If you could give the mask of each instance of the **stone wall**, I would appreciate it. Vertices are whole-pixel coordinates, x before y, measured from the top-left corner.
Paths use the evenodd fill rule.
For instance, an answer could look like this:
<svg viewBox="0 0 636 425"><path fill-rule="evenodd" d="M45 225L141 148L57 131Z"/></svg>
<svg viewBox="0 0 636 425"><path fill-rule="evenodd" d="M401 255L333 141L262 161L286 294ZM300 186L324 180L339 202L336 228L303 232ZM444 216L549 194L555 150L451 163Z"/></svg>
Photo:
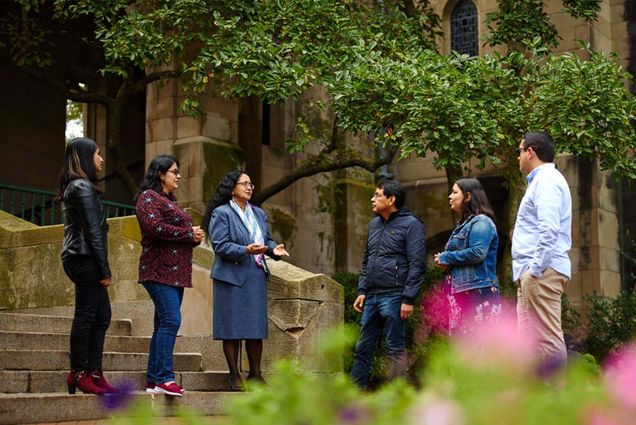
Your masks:
<svg viewBox="0 0 636 425"><path fill-rule="evenodd" d="M322 371L328 367L314 355L318 341L331 328L342 324L344 312L344 293L340 285L324 275L311 273L284 262L270 261L272 275L268 292L269 320L269 339L264 351L264 363L269 366L277 359L288 356L309 370ZM72 316L74 301L73 285L65 275L59 258L63 235L63 225L39 227L0 211L0 310L15 310ZM152 332L153 306L144 288L136 282L141 235L136 218L132 216L109 220L109 259L113 273L113 285L108 289L115 318L131 318L138 334L148 335ZM214 252L208 246L200 246L194 249L193 268L193 288L186 289L182 309L182 324L179 335L194 336L210 336L212 328L212 293L209 272L214 260Z"/></svg>

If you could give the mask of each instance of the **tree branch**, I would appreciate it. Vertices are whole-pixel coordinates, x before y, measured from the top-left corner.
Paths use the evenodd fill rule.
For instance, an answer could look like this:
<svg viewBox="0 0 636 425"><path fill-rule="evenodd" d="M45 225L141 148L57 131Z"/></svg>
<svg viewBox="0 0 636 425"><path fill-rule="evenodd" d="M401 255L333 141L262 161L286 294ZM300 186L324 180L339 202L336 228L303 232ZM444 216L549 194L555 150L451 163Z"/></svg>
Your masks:
<svg viewBox="0 0 636 425"><path fill-rule="evenodd" d="M339 150L331 154L329 148L319 154L310 158L306 161L297 169L291 173L286 175L278 181L262 190L252 198L251 202L255 205L260 205L268 199L285 189L301 178L311 176L319 173L333 171L353 167L359 167L367 170L373 173L382 166L390 163L394 156L396 150L391 150L386 157L374 160L368 159Z"/></svg>
<svg viewBox="0 0 636 425"><path fill-rule="evenodd" d="M164 71L156 72L146 75L136 82L132 84L125 87L122 94L127 96L127 95L145 90L146 86L151 83L157 81L164 79L177 78L182 76L183 72L180 70L170 70Z"/></svg>
<svg viewBox="0 0 636 425"><path fill-rule="evenodd" d="M75 102L84 103L95 103L100 104L106 107L113 103L113 99L107 96L97 93L84 93L71 91L62 81L50 78L44 74L42 74L28 68L21 68L25 73L31 77L46 84L59 92L66 98Z"/></svg>

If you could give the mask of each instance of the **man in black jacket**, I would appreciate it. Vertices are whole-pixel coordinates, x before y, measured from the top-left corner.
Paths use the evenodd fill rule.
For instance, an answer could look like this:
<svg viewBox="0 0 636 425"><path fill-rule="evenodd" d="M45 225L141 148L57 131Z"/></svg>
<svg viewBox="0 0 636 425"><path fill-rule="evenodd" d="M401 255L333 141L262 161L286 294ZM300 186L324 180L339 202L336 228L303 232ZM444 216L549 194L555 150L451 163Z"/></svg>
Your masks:
<svg viewBox="0 0 636 425"><path fill-rule="evenodd" d="M379 338L383 333L391 365L391 378L405 376L407 365L405 346L405 321L413 312L413 304L425 276L425 243L424 226L421 220L410 211L403 207L405 199L405 191L401 184L395 181L385 181L378 185L371 200L373 212L377 215L369 224L368 237L358 287L358 296L353 305L355 310L362 313L361 328L354 355L354 363L351 374L353 380L360 388L366 388L371 364Z"/></svg>

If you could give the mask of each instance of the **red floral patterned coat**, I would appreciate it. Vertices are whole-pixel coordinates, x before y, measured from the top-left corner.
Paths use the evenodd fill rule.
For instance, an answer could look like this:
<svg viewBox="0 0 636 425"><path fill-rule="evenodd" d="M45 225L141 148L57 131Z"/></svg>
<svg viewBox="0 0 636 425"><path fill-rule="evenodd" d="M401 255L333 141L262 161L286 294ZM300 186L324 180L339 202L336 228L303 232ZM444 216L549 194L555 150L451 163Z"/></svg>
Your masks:
<svg viewBox="0 0 636 425"><path fill-rule="evenodd" d="M148 189L139 195L136 204L136 213L142 233L142 251L139 262L139 282L156 282L177 287L192 287L192 251L194 246L199 244L193 240L192 218L182 207L178 205L174 196Z"/></svg>

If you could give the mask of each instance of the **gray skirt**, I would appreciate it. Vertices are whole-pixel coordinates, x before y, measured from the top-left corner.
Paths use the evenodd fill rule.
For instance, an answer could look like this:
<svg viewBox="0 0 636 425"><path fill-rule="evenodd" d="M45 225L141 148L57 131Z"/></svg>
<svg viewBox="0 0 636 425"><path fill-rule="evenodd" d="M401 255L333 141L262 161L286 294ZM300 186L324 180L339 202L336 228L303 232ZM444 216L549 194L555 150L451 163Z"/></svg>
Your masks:
<svg viewBox="0 0 636 425"><path fill-rule="evenodd" d="M267 300L267 281L265 272L252 261L246 266L250 268L243 286L237 286L215 279L213 281L213 336L214 340L235 339L267 339L268 335Z"/></svg>

